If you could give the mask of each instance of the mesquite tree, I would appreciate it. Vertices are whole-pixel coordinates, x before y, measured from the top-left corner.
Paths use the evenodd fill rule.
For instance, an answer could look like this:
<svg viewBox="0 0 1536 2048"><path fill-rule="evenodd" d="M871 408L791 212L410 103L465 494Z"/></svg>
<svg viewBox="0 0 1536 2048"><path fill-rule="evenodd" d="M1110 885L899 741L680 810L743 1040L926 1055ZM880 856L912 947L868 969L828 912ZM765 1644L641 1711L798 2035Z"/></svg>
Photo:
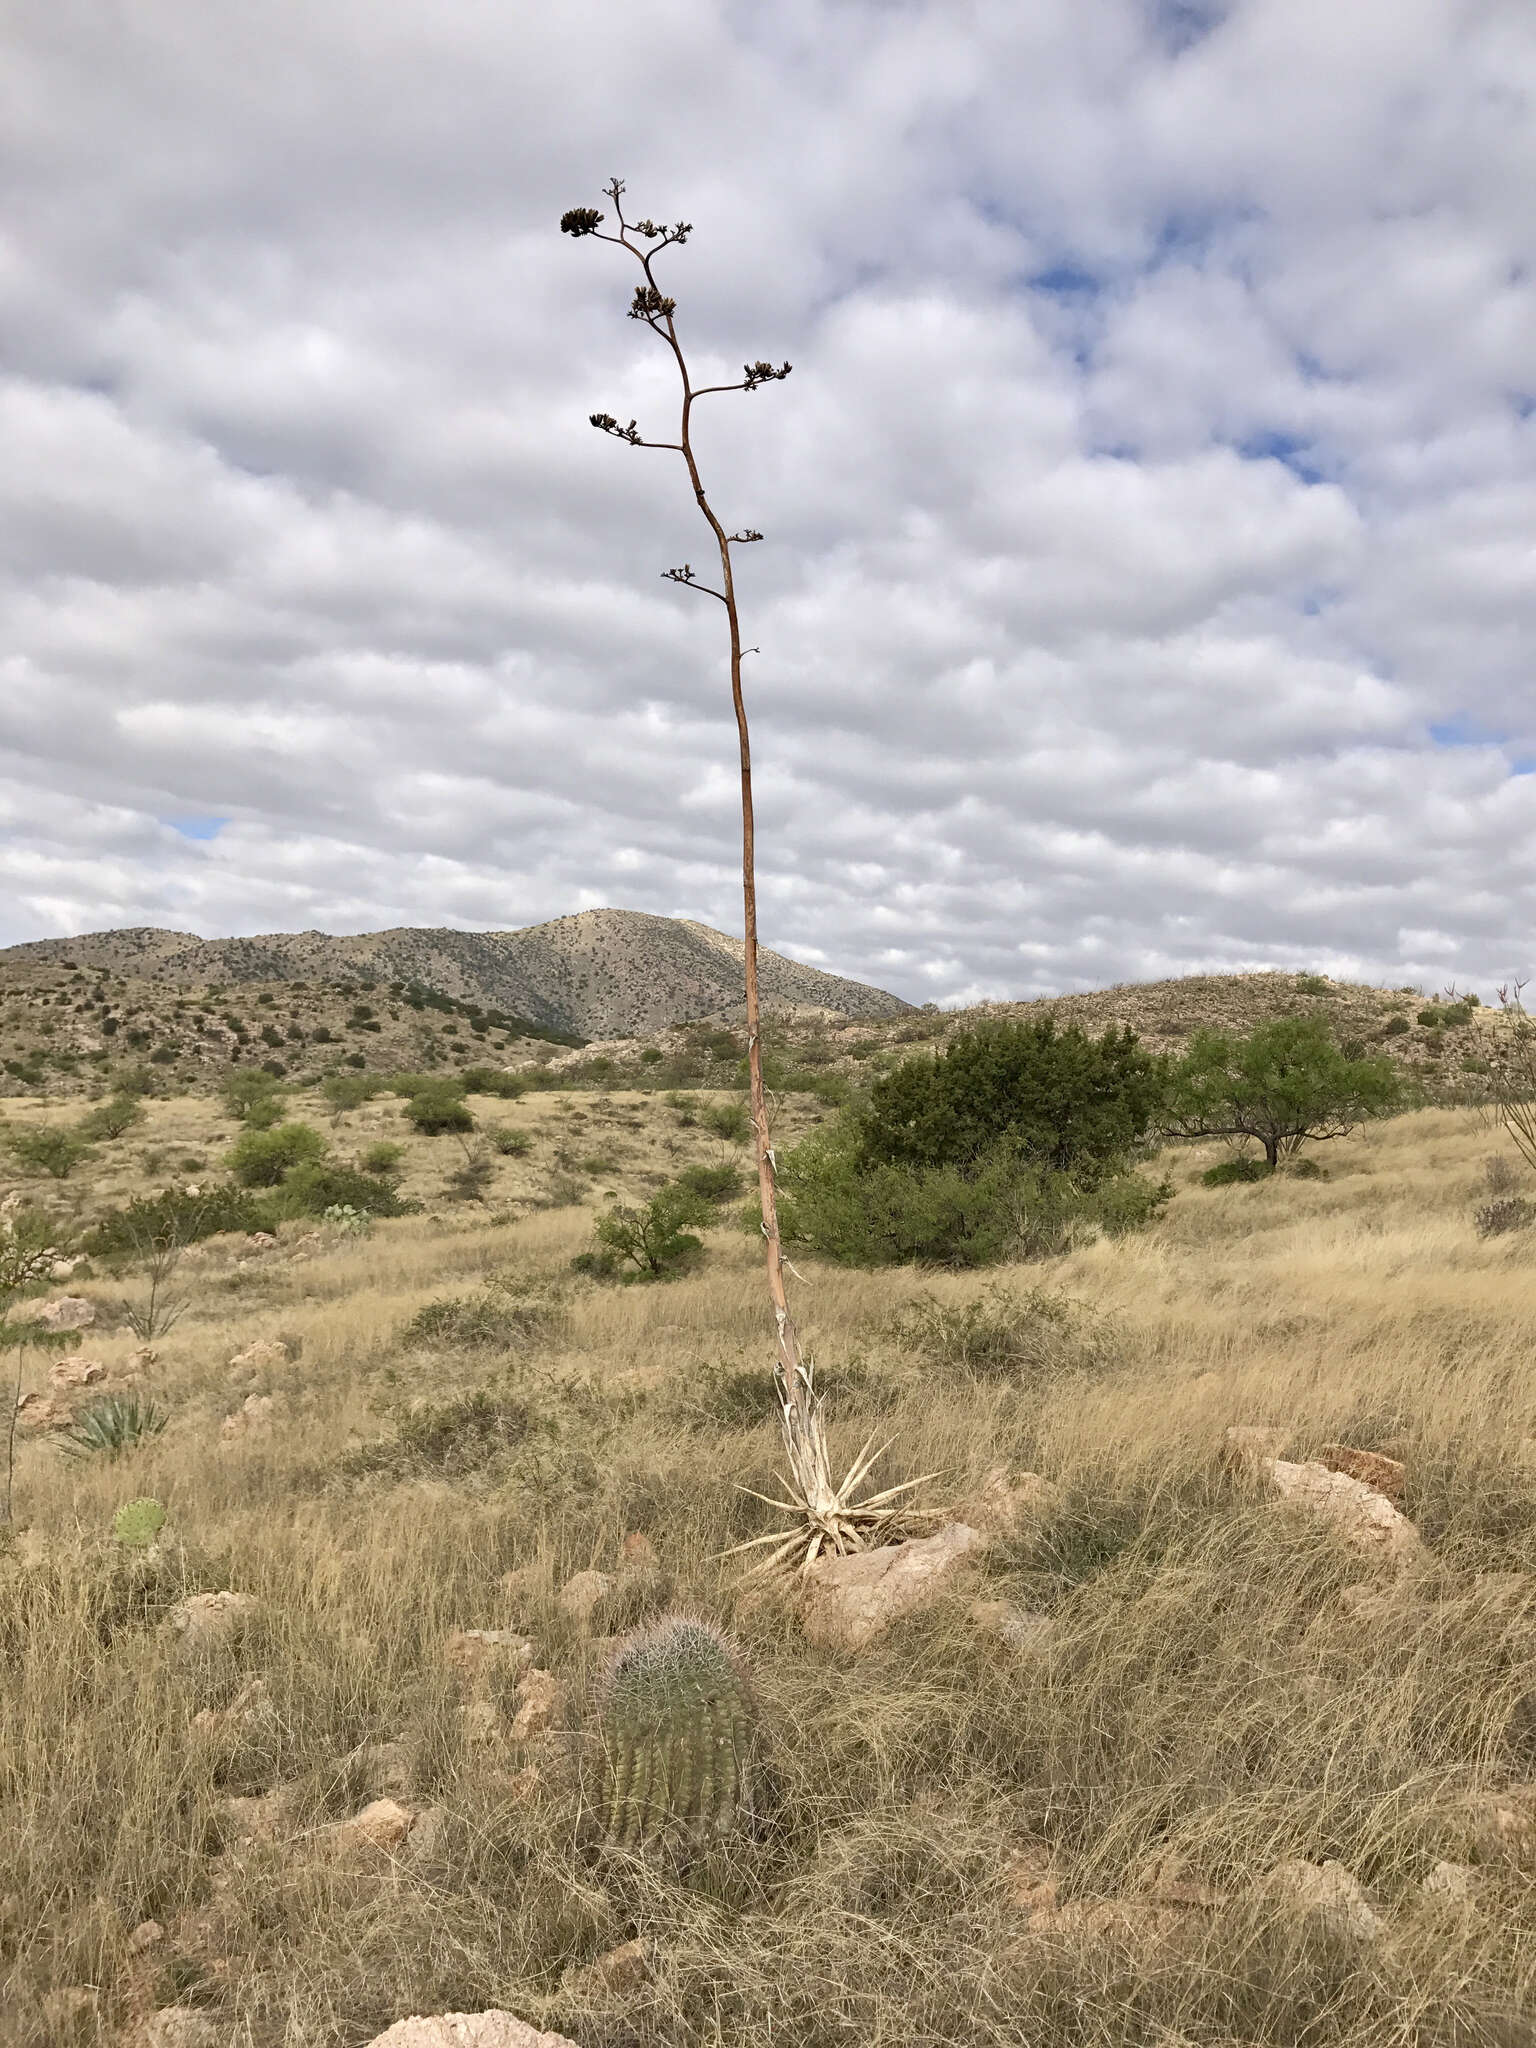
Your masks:
<svg viewBox="0 0 1536 2048"><path fill-rule="evenodd" d="M574 208L561 216L561 231L577 238L594 237L626 251L638 263L644 281L636 285L628 316L650 328L671 352L680 381L681 406L677 440L652 440L604 411L590 415L592 427L633 447L658 448L681 455L700 512L709 527L718 554L720 587L700 581L689 563L663 571L664 578L720 601L728 623L731 693L738 737L741 789L745 1010L751 1120L754 1132L768 1284L778 1341L774 1372L781 1428L795 1499L778 1503L800 1518L794 1532L757 1539L774 1546L765 1562L773 1566L805 1544L807 1565L824 1545L839 1551L862 1546L872 1534L888 1527L903 1511L890 1504L909 1487L898 1487L857 1503L851 1498L873 1461L867 1443L839 1487L832 1480L812 1366L802 1359L787 1297L776 1201L775 1168L762 1070L757 942L754 827L749 732L742 685L742 643L731 549L760 541L763 534L749 527L729 533L709 502L692 442L692 414L696 400L727 392L750 392L789 376L792 365L761 360L745 365L741 380L695 388L675 326L676 300L661 289L653 266L662 253L685 243L693 229L686 221L667 226L644 219L630 223L623 214L624 182L614 177L604 191L614 209L616 232L602 232L603 213L593 208Z"/></svg>

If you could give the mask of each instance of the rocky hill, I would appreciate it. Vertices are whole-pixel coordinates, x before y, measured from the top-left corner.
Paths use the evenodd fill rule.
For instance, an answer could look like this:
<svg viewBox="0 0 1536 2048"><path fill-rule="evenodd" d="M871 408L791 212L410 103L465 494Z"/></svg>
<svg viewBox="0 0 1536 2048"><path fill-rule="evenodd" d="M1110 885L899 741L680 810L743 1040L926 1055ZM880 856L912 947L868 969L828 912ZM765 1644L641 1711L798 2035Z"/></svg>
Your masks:
<svg viewBox="0 0 1536 2048"><path fill-rule="evenodd" d="M741 942L700 923L603 908L520 930L483 932L405 928L337 938L317 931L210 940L179 932L140 927L0 949L0 989L70 972L115 974L154 986L195 990L251 984L319 984L340 989L395 984L427 988L466 1006L480 1006L580 1040L640 1036L686 1021L733 1018L741 1012ZM764 1007L870 1020L897 1016L911 1007L895 995L798 963L766 949L759 954Z"/></svg>

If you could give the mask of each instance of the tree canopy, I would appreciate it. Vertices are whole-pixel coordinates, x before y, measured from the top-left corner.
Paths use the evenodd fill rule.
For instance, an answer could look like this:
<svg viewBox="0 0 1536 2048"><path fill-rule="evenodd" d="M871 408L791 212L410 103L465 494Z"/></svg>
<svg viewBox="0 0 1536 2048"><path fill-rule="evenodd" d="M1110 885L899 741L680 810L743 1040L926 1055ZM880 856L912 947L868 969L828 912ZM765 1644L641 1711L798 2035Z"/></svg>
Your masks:
<svg viewBox="0 0 1536 2048"><path fill-rule="evenodd" d="M1324 1021L1314 1017L1280 1017L1258 1026L1246 1039L1215 1031L1202 1031L1193 1038L1186 1056L1172 1070L1160 1127L1167 1137L1246 1137L1262 1143L1270 1167L1306 1141L1347 1136L1361 1120L1390 1113L1403 1103L1402 1078L1394 1062L1386 1056L1350 1057L1339 1048Z"/></svg>

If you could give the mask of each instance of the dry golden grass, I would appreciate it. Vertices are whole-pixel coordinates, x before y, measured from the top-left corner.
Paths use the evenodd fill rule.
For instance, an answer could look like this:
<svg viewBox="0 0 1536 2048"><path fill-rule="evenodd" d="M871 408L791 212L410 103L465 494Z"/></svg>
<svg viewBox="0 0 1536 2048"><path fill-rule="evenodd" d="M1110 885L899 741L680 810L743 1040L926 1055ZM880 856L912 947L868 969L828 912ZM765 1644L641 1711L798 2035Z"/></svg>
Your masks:
<svg viewBox="0 0 1536 2048"><path fill-rule="evenodd" d="M831 1389L834 1447L848 1456L874 1426L896 1435L886 1478L944 1468L928 1499L960 1503L997 1464L1049 1476L1058 1504L1033 1533L989 1549L974 1581L856 1658L809 1647L781 1607L745 1604L719 1550L764 1526L740 1485L765 1486L773 1472L763 1291L751 1240L720 1230L698 1272L659 1287L601 1288L568 1275L591 1212L441 1210L299 1249L217 1244L178 1276L193 1299L151 1372L172 1417L164 1435L119 1462L70 1464L28 1439L17 1471L19 1540L0 1568L0 2035L27 2048L69 2037L51 1990L95 1986L104 2035L126 2041L154 2005L196 2003L248 2048L354 2048L404 2013L503 2005L592 2047L1001 2048L1456 2047L1536 2041L1536 1831L1479 1820L1478 1797L1536 1777L1536 1384L1536 1235L1478 1239L1471 1222L1493 1137L1469 1111L1421 1111L1314 1149L1331 1177L1201 1188L1216 1146L1165 1155L1178 1197L1148 1234L991 1277L808 1270L796 1306ZM544 1756L539 1794L519 1797L519 1751L468 1745L440 1648L455 1626L528 1627L580 1711L591 1652L551 1594L573 1570L611 1565L627 1530L649 1535L681 1601L738 1626L764 1701L773 1791L756 1834L695 1868L593 1856L570 1780ZM1312 1519L1273 1509L1222 1467L1222 1431L1236 1422L1280 1424L1298 1457L1338 1440L1401 1457L1428 1557L1374 1610L1341 1597L1386 1581ZM1045 1333L1013 1370L965 1370L897 1328L920 1298L961 1306L999 1285L1020 1303L1038 1286L1096 1313ZM411 1806L443 1809L441 1846L429 1863L338 1860L321 1831L380 1790L359 1747L403 1742ZM1340 1861L1366 1886L1384 1925L1368 1940L1289 1913L1259 1880L1288 1857ZM259 1596L262 1617L235 1647L195 1663L178 1654L159 1617L183 1591L227 1586ZM402 1329L425 1304L487 1285L525 1320L502 1346L406 1342ZM116 1505L140 1493L169 1502L175 1540L139 1583L105 1537ZM1017 1872L1048 1862L1064 1903L1125 1902L1119 1917L1028 1925ZM624 1993L567 1973L636 1935L654 1955L651 1985ZM210 1740L191 1721L261 1676L273 1710L244 1735ZM478 1391L524 1417L525 1433L483 1454L452 1404ZM1010 1651L968 1614L976 1594L1049 1617L1045 1629ZM634 1170L663 1170L676 1116L637 1097ZM229 1800L283 1788L277 1840L243 1844ZM506 1116L537 1130L543 1172L573 1106L535 1097ZM271 1427L221 1444L221 1423L252 1392L277 1396ZM230 1357L256 1337L283 1336L296 1358L231 1378ZM207 1105L158 1104L155 1119L213 1150ZM1442 1858L1474 1867L1467 1904L1421 1890ZM133 1340L109 1328L84 1345L110 1364ZM134 1956L127 1935L152 1917L165 1938ZM100 1275L78 1286L107 1309L122 1289ZM1177 1864L1185 1903L1155 1903Z"/></svg>

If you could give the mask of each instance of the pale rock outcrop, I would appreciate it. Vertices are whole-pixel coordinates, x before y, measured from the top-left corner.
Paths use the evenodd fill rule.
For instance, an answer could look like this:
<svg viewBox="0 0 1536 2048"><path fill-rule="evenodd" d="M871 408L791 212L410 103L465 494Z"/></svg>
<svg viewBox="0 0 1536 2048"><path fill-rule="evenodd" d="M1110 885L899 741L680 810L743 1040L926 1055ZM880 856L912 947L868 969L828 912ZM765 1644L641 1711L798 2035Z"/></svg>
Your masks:
<svg viewBox="0 0 1536 2048"><path fill-rule="evenodd" d="M400 1848L411 1831L416 1816L413 1811L392 1798L384 1797L372 1801L357 1813L329 1830L330 1841L339 1853L352 1853L363 1850L375 1850L388 1853Z"/></svg>
<svg viewBox="0 0 1536 2048"><path fill-rule="evenodd" d="M952 1523L930 1537L842 1556L819 1557L804 1578L801 1605L802 1626L808 1638L819 1645L853 1651L866 1647L895 1619L927 1603L947 1587L966 1558L984 1545L980 1533L965 1523Z"/></svg>
<svg viewBox="0 0 1536 2048"><path fill-rule="evenodd" d="M401 2019L372 2041L367 2048L578 2048L567 2036L542 2031L504 2010L490 2010L477 2014L449 2014Z"/></svg>
<svg viewBox="0 0 1536 2048"><path fill-rule="evenodd" d="M262 1602L251 1594L227 1590L190 1595L175 1606L167 1617L168 1626L186 1649L203 1649L233 1641L262 1610Z"/></svg>
<svg viewBox="0 0 1536 2048"><path fill-rule="evenodd" d="M1274 1459L1269 1476L1284 1502L1300 1505L1331 1520L1351 1546L1397 1567L1419 1560L1425 1549L1416 1527L1380 1492L1356 1479L1313 1462L1298 1464Z"/></svg>
<svg viewBox="0 0 1536 2048"><path fill-rule="evenodd" d="M1406 1487L1407 1471L1403 1463L1384 1454L1335 1444L1325 1446L1319 1451L1317 1461L1329 1470L1347 1475L1383 1495L1395 1506L1400 1504Z"/></svg>
<svg viewBox="0 0 1536 2048"><path fill-rule="evenodd" d="M1370 1904L1361 1884L1342 1864L1331 1859L1319 1865L1303 1859L1290 1859L1274 1866L1259 1882L1260 1893L1278 1899L1301 1913L1318 1917L1334 1932L1370 1940L1382 1932L1386 1923Z"/></svg>

